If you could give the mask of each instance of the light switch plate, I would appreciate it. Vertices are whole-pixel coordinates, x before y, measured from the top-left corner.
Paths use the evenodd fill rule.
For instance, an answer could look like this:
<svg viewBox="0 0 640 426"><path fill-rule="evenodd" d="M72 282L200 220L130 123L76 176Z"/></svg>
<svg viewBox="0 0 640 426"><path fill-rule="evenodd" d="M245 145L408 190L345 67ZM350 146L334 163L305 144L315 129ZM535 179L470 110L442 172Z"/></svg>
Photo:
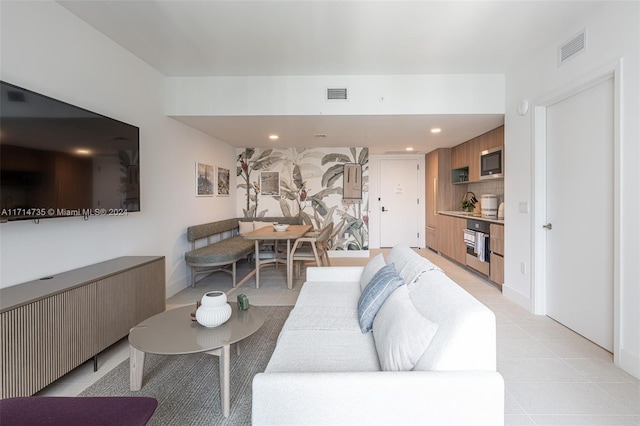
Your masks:
<svg viewBox="0 0 640 426"><path fill-rule="evenodd" d="M529 212L529 203L527 202L519 202L519 213L526 214L530 213Z"/></svg>

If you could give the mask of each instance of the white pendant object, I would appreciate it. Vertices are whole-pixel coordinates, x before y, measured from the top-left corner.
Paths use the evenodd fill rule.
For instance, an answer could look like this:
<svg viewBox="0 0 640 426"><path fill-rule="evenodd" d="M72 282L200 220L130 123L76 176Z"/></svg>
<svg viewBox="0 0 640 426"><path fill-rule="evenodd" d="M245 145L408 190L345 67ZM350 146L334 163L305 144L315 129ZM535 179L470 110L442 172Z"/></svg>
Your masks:
<svg viewBox="0 0 640 426"><path fill-rule="evenodd" d="M198 323L206 327L216 327L227 321L230 317L232 312L232 308L227 302L227 298L225 293L221 291L212 291L204 294L201 300L201 306L196 311L196 319Z"/></svg>
<svg viewBox="0 0 640 426"><path fill-rule="evenodd" d="M517 106L517 111L520 116L523 116L527 114L529 108L529 104L527 100L521 100Z"/></svg>

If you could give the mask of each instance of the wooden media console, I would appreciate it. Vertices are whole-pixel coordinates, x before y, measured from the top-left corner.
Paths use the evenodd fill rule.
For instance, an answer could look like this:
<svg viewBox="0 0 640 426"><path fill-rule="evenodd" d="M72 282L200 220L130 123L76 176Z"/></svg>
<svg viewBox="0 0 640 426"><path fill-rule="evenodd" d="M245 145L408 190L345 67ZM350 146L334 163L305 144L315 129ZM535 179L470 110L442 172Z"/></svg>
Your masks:
<svg viewBox="0 0 640 426"><path fill-rule="evenodd" d="M32 395L126 336L131 328L146 319L166 309L165 260L164 256L130 256L122 257L10 287L0 289L0 398L5 398Z"/></svg>

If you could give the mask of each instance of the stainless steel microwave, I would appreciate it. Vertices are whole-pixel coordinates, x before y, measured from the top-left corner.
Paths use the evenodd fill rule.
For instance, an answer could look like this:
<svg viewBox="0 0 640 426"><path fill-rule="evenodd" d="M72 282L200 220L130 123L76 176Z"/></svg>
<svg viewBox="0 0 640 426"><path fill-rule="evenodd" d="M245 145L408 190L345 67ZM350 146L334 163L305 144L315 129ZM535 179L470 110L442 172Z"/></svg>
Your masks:
<svg viewBox="0 0 640 426"><path fill-rule="evenodd" d="M503 147L501 146L480 152L480 179L487 179L504 178L504 162Z"/></svg>

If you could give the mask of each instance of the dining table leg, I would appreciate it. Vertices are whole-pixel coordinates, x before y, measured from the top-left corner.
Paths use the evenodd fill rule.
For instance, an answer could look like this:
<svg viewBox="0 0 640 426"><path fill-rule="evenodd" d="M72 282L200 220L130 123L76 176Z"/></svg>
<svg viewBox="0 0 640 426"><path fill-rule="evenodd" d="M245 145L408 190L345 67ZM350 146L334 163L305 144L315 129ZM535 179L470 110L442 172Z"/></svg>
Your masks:
<svg viewBox="0 0 640 426"><path fill-rule="evenodd" d="M291 240L287 238L287 287L288 289L292 289L292 275L293 263L290 258L291 253Z"/></svg>
<svg viewBox="0 0 640 426"><path fill-rule="evenodd" d="M255 277L256 289L259 289L259 284L260 264L260 263L259 240L255 240Z"/></svg>

